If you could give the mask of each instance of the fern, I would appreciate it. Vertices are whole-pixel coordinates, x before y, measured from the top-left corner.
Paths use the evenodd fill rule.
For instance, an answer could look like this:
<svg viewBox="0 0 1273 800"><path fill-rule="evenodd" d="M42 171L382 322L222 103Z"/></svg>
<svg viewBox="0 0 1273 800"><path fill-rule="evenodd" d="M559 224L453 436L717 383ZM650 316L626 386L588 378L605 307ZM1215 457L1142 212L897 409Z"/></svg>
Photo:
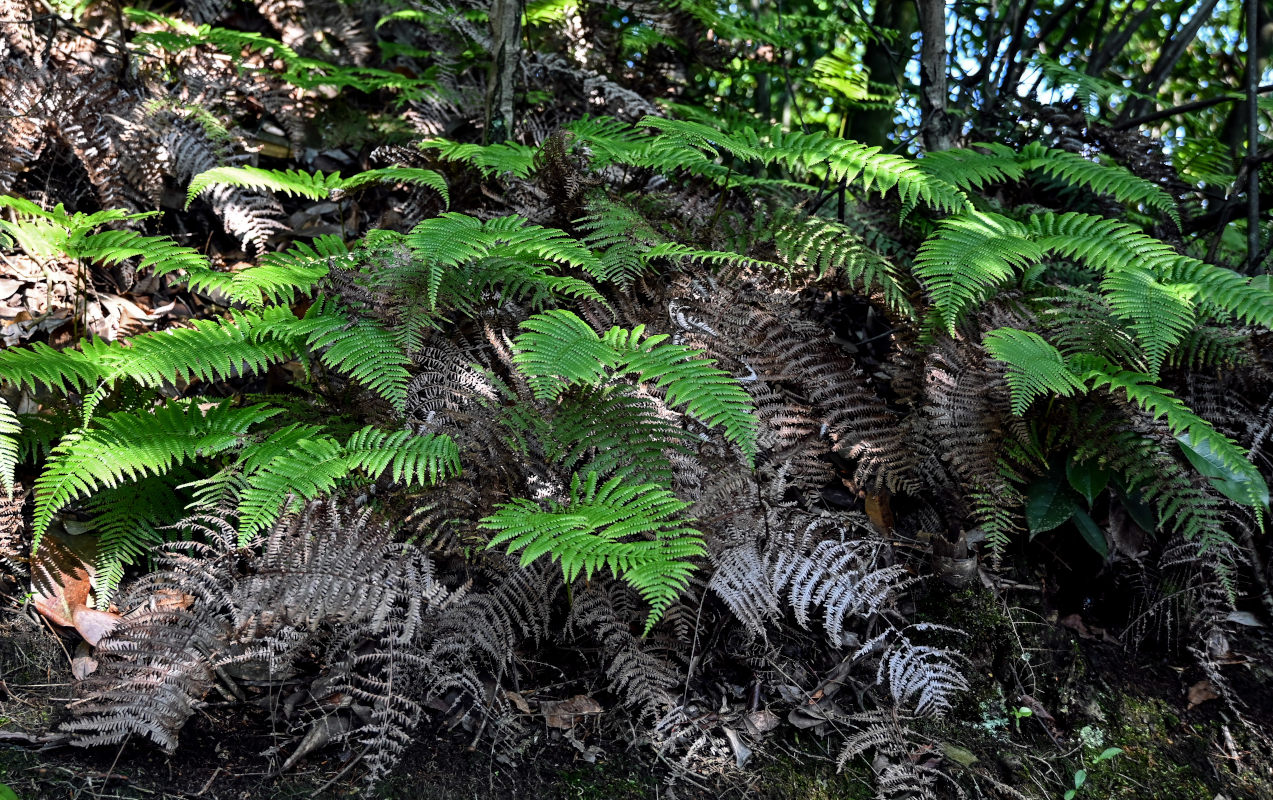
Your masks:
<svg viewBox="0 0 1273 800"><path fill-rule="evenodd" d="M289 250L264 254L258 264L236 272L224 273L211 270L191 271L185 283L191 290L218 293L229 303L243 303L254 309L260 309L266 304L290 304L300 297L310 294L324 277L336 266L352 266L349 250L338 236L323 234L309 243L296 242Z"/></svg>
<svg viewBox="0 0 1273 800"><path fill-rule="evenodd" d="M191 248L177 244L167 236L145 236L130 230L110 230L98 232L93 230L108 223L131 222L152 216L157 212L132 214L119 210L107 210L89 214L78 213L68 214L60 204L51 210L46 210L25 199L0 196L0 207L11 207L22 217L14 221L0 220L0 233L7 235L33 257L44 258L62 255L95 263L111 265L133 258L138 258L137 269L151 269L158 275L184 270L199 272L209 270L206 257Z"/></svg>
<svg viewBox="0 0 1273 800"><path fill-rule="evenodd" d="M244 314L237 320L207 320L194 322L192 328L153 332L134 337L126 343L85 340L79 350L56 350L40 342L25 348L0 351L0 378L16 386L35 391L43 386L60 392L85 391L111 386L121 379L130 379L141 385L156 387L195 380L215 381L264 371L271 365L296 356L298 342L288 334L287 320L296 321L286 309L272 308L258 314Z"/></svg>
<svg viewBox="0 0 1273 800"><path fill-rule="evenodd" d="M1013 414L1022 415L1036 396L1050 393L1066 397L1101 389L1120 394L1155 420L1161 419L1170 431L1196 452L1205 453L1232 478L1239 500L1259 512L1268 503L1264 480L1243 449L1195 413L1170 391L1156 384L1153 376L1120 368L1101 356L1093 354L1077 354L1066 361L1058 350L1035 333L1011 329L997 329L986 334L985 345L994 357L1007 364Z"/></svg>
<svg viewBox="0 0 1273 800"><path fill-rule="evenodd" d="M436 311L442 298L461 305L472 304L485 288L500 286L502 291L515 295L542 293L588 298L604 303L599 293L584 281L548 273L548 269L563 265L579 269L594 277L603 278L606 272L598 258L578 241L561 231L531 224L517 215L483 221L464 214L449 212L418 224L403 240L414 256L410 264L390 272L378 280L382 284L402 291L409 288L423 296L428 312ZM463 272L459 269L462 265L475 265ZM390 241L389 237L381 236L380 241Z"/></svg>
<svg viewBox="0 0 1273 800"><path fill-rule="evenodd" d="M945 220L936 233L922 244L913 263L916 276L929 293L944 325L952 335L964 309L1013 277L1017 271L1042 258L1042 250L1028 240L1026 228L1019 223L997 214L973 212Z"/></svg>
<svg viewBox="0 0 1273 800"><path fill-rule="evenodd" d="M21 459L19 435L23 432L22 425L6 399L0 396L0 485L11 500L14 496L15 470Z"/></svg>
<svg viewBox="0 0 1273 800"><path fill-rule="evenodd" d="M809 270L820 280L840 273L851 286L867 292L879 292L888 307L912 319L915 313L897 266L864 245L856 233L844 225L817 217L803 218L783 216L775 220L773 242L779 258L791 266Z"/></svg>
<svg viewBox="0 0 1273 800"><path fill-rule="evenodd" d="M604 378L630 375L664 390L669 405L684 406L687 413L709 426L721 425L728 440L734 442L751 459L757 452L757 425L749 396L731 376L714 366L714 362L700 358L701 352L681 345L663 344L667 335L644 336L644 325L630 331L616 327L601 336L569 310L554 310L535 315L521 325L524 332L513 341L513 361L528 380L534 394L540 400L553 400L571 385L599 386Z"/></svg>
<svg viewBox="0 0 1273 800"><path fill-rule="evenodd" d="M425 186L436 191L449 203L448 188L444 178L435 171L417 168L393 167L365 171L345 179L337 172L325 175L321 171L313 174L292 170L270 170L249 166L237 167L217 167L198 174L191 181L187 190L186 209L204 191L214 186L226 185L242 188L261 189L320 200L340 197L344 193L357 190L373 183L406 183Z"/></svg>
<svg viewBox="0 0 1273 800"><path fill-rule="evenodd" d="M202 407L193 403L170 401L150 411L120 412L101 417L93 427L78 430L64 437L53 451L35 485L36 496L33 517L33 549L37 547L55 514L69 503L103 488L110 488L148 476L166 474L175 466L224 452L237 446L250 428L276 415L279 411L260 404L236 409L226 403L208 403Z"/></svg>
<svg viewBox="0 0 1273 800"><path fill-rule="evenodd" d="M419 143L419 147L424 150L436 150L442 159L464 163L474 167L485 177L501 176L506 174L516 178L524 179L528 177L533 166L535 148L514 143L498 143L484 146L470 143L457 143L442 139L429 139Z"/></svg>
<svg viewBox="0 0 1273 800"><path fill-rule="evenodd" d="M480 522L480 526L495 533L487 547L506 545L509 552L520 552L523 567L546 555L560 562L567 581L572 581L581 574L587 579L604 567L633 586L651 606L644 630L648 633L666 609L686 587L694 566L687 560L707 554L700 533L675 517L688 506L663 487L650 484L627 484L615 477L599 486L599 476L594 472L581 479L577 473L572 480L568 504L550 503L547 511L528 499L518 499L502 505Z"/></svg>
<svg viewBox="0 0 1273 800"><path fill-rule="evenodd" d="M1058 350L1036 333L1008 328L1003 328L987 332L982 343L992 356L1007 365L1007 380L1011 395L1012 413L1022 417L1036 396L1052 394L1065 397L1086 391L1087 387L1069 368Z"/></svg>
<svg viewBox="0 0 1273 800"><path fill-rule="evenodd" d="M168 476L150 476L138 481L96 492L86 508L92 515L92 526L96 533L96 570L92 580L97 608L104 609L108 606L128 567L140 562L153 547L165 542L163 527L178 519L183 508L181 498Z"/></svg>
<svg viewBox="0 0 1273 800"><path fill-rule="evenodd" d="M239 544L247 543L256 534L274 524L289 503L315 499L331 491L353 471L359 470L374 480L387 471L394 481L432 485L460 472L459 451L450 437L439 435L415 436L405 431L390 432L369 427L358 430L343 445L319 427L296 424L277 432L259 446L245 449L238 462L244 473L244 488L237 506Z"/></svg>
<svg viewBox="0 0 1273 800"><path fill-rule="evenodd" d="M362 317L350 319L337 301L323 298L310 307L303 318L299 320L285 312L276 316L265 329L270 335L303 337L309 348L320 352L320 360L329 368L342 372L381 396L400 412L404 408L409 377L407 367L409 360L392 333L374 319Z"/></svg>
<svg viewBox="0 0 1273 800"><path fill-rule="evenodd" d="M1061 181L1113 196L1119 202L1135 206L1141 204L1170 218L1177 229L1181 229L1181 220L1175 201L1160 187L1135 175L1124 167L1092 161L1078 154L1047 148L1038 142L1031 142L1022 149L1019 158L1025 169L1039 172Z"/></svg>

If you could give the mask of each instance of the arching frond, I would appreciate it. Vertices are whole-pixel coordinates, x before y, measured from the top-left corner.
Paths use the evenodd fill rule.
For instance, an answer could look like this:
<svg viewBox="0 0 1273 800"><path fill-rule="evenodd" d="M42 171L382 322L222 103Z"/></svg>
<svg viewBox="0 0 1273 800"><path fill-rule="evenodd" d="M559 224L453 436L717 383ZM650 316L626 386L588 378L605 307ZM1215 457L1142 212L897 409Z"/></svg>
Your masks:
<svg viewBox="0 0 1273 800"><path fill-rule="evenodd" d="M487 547L506 545L509 552L521 552L521 564L526 565L545 555L560 563L568 582L581 575L587 578L604 567L633 586L652 607L645 624L647 633L686 586L694 568L689 560L707 554L700 533L676 518L689 504L678 500L665 488L650 484L627 484L617 477L600 485L597 473L589 473L585 478L573 477L568 504L551 503L547 511L528 499L517 499L502 505L479 525L495 532Z"/></svg>

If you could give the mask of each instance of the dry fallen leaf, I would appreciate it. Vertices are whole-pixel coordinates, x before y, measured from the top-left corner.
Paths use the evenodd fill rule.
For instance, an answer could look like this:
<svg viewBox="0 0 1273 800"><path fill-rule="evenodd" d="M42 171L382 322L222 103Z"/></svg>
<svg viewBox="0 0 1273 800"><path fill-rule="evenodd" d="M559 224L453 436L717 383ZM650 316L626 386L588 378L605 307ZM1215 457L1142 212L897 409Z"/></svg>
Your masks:
<svg viewBox="0 0 1273 800"><path fill-rule="evenodd" d="M504 694L522 714L531 714L530 706L520 693L509 691Z"/></svg>
<svg viewBox="0 0 1273 800"><path fill-rule="evenodd" d="M545 701L540 703L540 710L545 716L546 722L549 727L567 730L579 722L579 717L587 715L600 714L603 710L599 703L586 695L576 695L568 699L560 701Z"/></svg>
<svg viewBox="0 0 1273 800"><path fill-rule="evenodd" d="M1189 710L1210 700L1218 699L1220 696L1209 681L1203 679L1192 685L1188 690L1187 697Z"/></svg>

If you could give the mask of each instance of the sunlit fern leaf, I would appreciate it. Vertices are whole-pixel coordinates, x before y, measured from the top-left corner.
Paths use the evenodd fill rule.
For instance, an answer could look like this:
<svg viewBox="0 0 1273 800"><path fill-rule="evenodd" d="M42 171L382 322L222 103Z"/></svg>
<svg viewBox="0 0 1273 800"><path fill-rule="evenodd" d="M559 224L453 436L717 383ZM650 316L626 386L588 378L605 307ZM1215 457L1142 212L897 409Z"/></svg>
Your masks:
<svg viewBox="0 0 1273 800"><path fill-rule="evenodd" d="M33 519L33 547L37 546L56 513L68 503L103 488L109 488L150 475L164 475L176 465L223 452L236 446L251 427L280 412L262 405L234 408L227 403L208 404L204 407L186 402L171 401L153 409L114 413L98 418L93 426L70 433L55 447L35 485L36 498Z"/></svg>
<svg viewBox="0 0 1273 800"><path fill-rule="evenodd" d="M453 440L444 435L416 435L408 431L387 431L369 426L354 433L344 445L350 466L361 470L374 480L387 471L393 481L425 486L433 485L449 477L460 474L461 468L459 451Z"/></svg>
<svg viewBox="0 0 1273 800"><path fill-rule="evenodd" d="M333 490L338 483L360 470L373 481L387 471L393 480L430 486L460 472L459 450L449 437L442 435L416 436L407 431L387 431L368 426L356 432L343 444L317 426L293 425L242 451L238 462L245 475L245 485L237 506L239 539L242 544L275 523L290 503L314 499Z"/></svg>
<svg viewBox="0 0 1273 800"><path fill-rule="evenodd" d="M484 221L461 213L449 212L420 223L406 236L405 241L417 257L410 267L399 270L388 279L399 285L405 285L414 281L422 285L429 308L436 310L444 278L462 264L484 258L532 259L575 267L595 276L604 273L601 264L595 255L579 242L561 231L528 223L524 218L515 215Z"/></svg>
<svg viewBox="0 0 1273 800"><path fill-rule="evenodd" d="M333 266L350 266L349 250L339 236L323 234L309 243L297 241L288 250L263 254L256 265L234 272L219 272L208 270L197 273L191 272L186 282L193 291L218 292L230 303L242 303L257 309L268 303L290 304L300 297L310 294L321 280L328 275Z"/></svg>
<svg viewBox="0 0 1273 800"><path fill-rule="evenodd" d="M739 136L698 122L657 117L646 117L639 122L637 126L655 129L664 139L674 141L686 147L696 149L717 157L726 155L744 161L753 161L764 162L767 154L755 137Z"/></svg>
<svg viewBox="0 0 1273 800"><path fill-rule="evenodd" d="M300 320L285 320L271 330L291 332L305 336L309 347L319 353L320 360L330 368L348 376L385 399L399 412L405 406L409 358L402 350L392 332L371 317L356 317L351 319L334 299L319 299Z"/></svg>
<svg viewBox="0 0 1273 800"><path fill-rule="evenodd" d="M1012 413L1022 417L1036 396L1052 394L1068 397L1076 393L1085 393L1087 387L1069 368L1058 350L1036 333L1009 328L1001 328L985 333L983 344L989 353L1007 366L1006 378L1011 395Z"/></svg>
<svg viewBox="0 0 1273 800"><path fill-rule="evenodd" d="M1145 234L1131 225L1097 216L1069 212L1060 214L1035 214L1027 224L1031 235L1040 247L1062 257L1079 261L1099 272L1109 274L1130 269L1148 272L1182 298L1188 297L1193 303L1208 304L1245 322L1273 329L1273 292L1251 284L1250 279L1231 270L1215 266L1178 253L1168 244ZM1119 286L1109 286L1111 303Z"/></svg>
<svg viewBox="0 0 1273 800"><path fill-rule="evenodd" d="M639 396L631 387L619 385L587 389L564 396L554 408L551 419L541 419L538 411L533 410L528 414L548 458L569 472L595 472L604 477L620 477L628 481L670 483L674 475L668 453L685 450L685 444L693 439L692 435L661 414L651 398Z"/></svg>
<svg viewBox="0 0 1273 800"><path fill-rule="evenodd" d="M594 168L601 168L617 161L621 162L633 152L649 143L649 133L635 126L612 118L586 117L568 124L564 127L587 145L591 163Z"/></svg>
<svg viewBox="0 0 1273 800"><path fill-rule="evenodd" d="M737 445L750 460L757 454L758 425L752 399L735 378L716 367L713 360L703 358L703 352L685 346L663 343L668 337L664 335L649 336L641 340L644 331L639 327L630 332L614 327L604 336L624 357L621 373L635 375L639 380L652 383L665 391L667 404L674 406L684 406L686 413L710 427L719 425L724 429L725 437Z"/></svg>
<svg viewBox="0 0 1273 800"><path fill-rule="evenodd" d="M514 143L499 143L488 145L452 142L444 139L430 139L418 143L421 150L436 150L441 158L445 160L465 163L474 167L485 177L498 176L508 174L516 178L526 179L532 170L535 148Z"/></svg>
<svg viewBox="0 0 1273 800"><path fill-rule="evenodd" d="M607 373L621 362L622 356L586 323L571 311L551 310L533 316L520 325L524 332L514 340L513 362L526 377L536 397L541 400L551 400L572 384L596 385Z"/></svg>
<svg viewBox="0 0 1273 800"><path fill-rule="evenodd" d="M803 218L793 217L778 217L773 233L773 243L779 258L791 266L807 269L820 279L841 273L850 285L866 292L880 292L887 306L914 319L915 313L901 280L901 273L895 265L865 245L854 231L845 225L817 217Z"/></svg>
<svg viewBox="0 0 1273 800"><path fill-rule="evenodd" d="M1150 272L1129 266L1120 270L1112 271L1105 276L1101 285L1116 316L1129 322L1143 348L1149 373L1157 376L1163 362L1172 350L1196 324L1192 299L1197 289L1189 285L1160 283Z"/></svg>
<svg viewBox="0 0 1273 800"><path fill-rule="evenodd" d="M528 499L517 499L502 505L479 523L481 527L495 532L487 547L506 546L510 553L520 551L523 567L546 555L560 563L568 583L581 574L586 578L603 568L632 585L652 607L646 622L647 633L686 586L694 566L689 560L706 554L701 534L676 517L690 504L678 500L669 490L654 484L628 484L616 477L599 486L599 475L590 472L584 479L574 475L569 503L550 503L547 511Z"/></svg>
<svg viewBox="0 0 1273 800"><path fill-rule="evenodd" d="M114 264L132 258L138 258L137 269L142 270L149 269L160 275L185 270L197 273L208 269L207 258L190 247L179 245L168 236L144 236L128 230L114 230L88 234L73 234L68 241L67 255L103 264Z"/></svg>
<svg viewBox="0 0 1273 800"><path fill-rule="evenodd" d="M1026 228L1019 223L998 214L972 212L944 220L937 232L928 238L919 249L914 264L915 275L929 292L933 303L947 329L952 335L962 313L969 305L985 296L990 290L1007 282L1021 269L1042 258L1043 251L1029 239Z"/></svg>
<svg viewBox="0 0 1273 800"><path fill-rule="evenodd" d="M897 154L885 153L881 146L871 146L819 132L807 134L800 131L786 132L776 127L767 132L771 146L766 152L768 161L815 175L824 174L832 180L843 181L881 194L896 189L904 207L909 207L920 201L939 212L954 213L972 210L971 201L959 188L922 170L916 161Z"/></svg>
<svg viewBox="0 0 1273 800"><path fill-rule="evenodd" d="M321 171L312 174L296 170L272 170L249 166L235 167L216 167L194 176L188 186L186 208L204 191L214 186L225 185L241 188L261 189L318 200L328 200L335 191L351 191L373 183L407 183L426 186L439 192L449 204L449 197L446 184L442 176L432 170L401 167L393 167L371 170L343 179L339 172L324 175Z"/></svg>
<svg viewBox="0 0 1273 800"><path fill-rule="evenodd" d="M600 267L597 276L600 280L626 285L652 270L646 255L650 248L665 242L666 238L656 231L643 214L627 205L600 196L589 200L586 206L587 214L574 223L584 234L582 241L589 248L599 252Z"/></svg>
<svg viewBox="0 0 1273 800"><path fill-rule="evenodd" d="M1026 173L1013 149L998 143L980 143L975 145L975 149L955 149L926 153L917 163L922 171L961 189L981 189L990 184L1020 180Z"/></svg>
<svg viewBox="0 0 1273 800"><path fill-rule="evenodd" d="M18 437L22 432L22 427L17 416L4 398L0 396L0 483L9 498L12 499L15 485L15 471L20 459L20 443Z"/></svg>
<svg viewBox="0 0 1273 800"><path fill-rule="evenodd" d="M97 609L105 609L110 602L128 567L140 562L152 547L163 542L166 538L160 528L178 521L184 507L173 481L166 476L149 476L138 481L96 492L86 509L92 514L92 525L96 535L96 571L92 579Z"/></svg>
<svg viewBox="0 0 1273 800"><path fill-rule="evenodd" d="M1142 205L1171 219L1179 230L1181 222L1176 202L1163 188L1134 174L1124 167L1090 160L1076 153L1050 149L1038 142L1031 142L1022 149L1019 159L1026 170L1039 172L1061 181L1113 196L1119 202L1130 205Z"/></svg>
<svg viewBox="0 0 1273 800"><path fill-rule="evenodd" d="M352 191L374 183L384 183L388 184L399 183L424 186L437 192L442 198L445 205L449 206L449 190L445 178L435 171L427 169L396 166L366 170L341 180L337 188L347 191Z"/></svg>
<svg viewBox="0 0 1273 800"><path fill-rule="evenodd" d="M751 398L732 376L716 367L714 361L702 358L702 352L680 345L664 344L667 335L644 336L644 325L631 330L614 327L601 337L573 312L555 309L532 316L521 325L524 332L513 341L513 362L526 377L536 398L551 401L570 385L596 386L613 371L615 376L629 375L662 389L669 405L684 406L686 413L709 426L721 425L727 439L738 445L749 458L756 454L758 427Z"/></svg>
<svg viewBox="0 0 1273 800"><path fill-rule="evenodd" d="M291 318L287 309L270 309L260 314L243 314L236 320L203 320L194 322L192 327L141 334L125 342L83 341L80 350L55 350L42 343L0 351L0 379L33 390L44 386L62 392L91 390L100 384L109 385L122 378L131 379L144 386L158 386L197 379L215 381L259 372L296 354L296 342L283 335L268 335L269 331L277 330L280 317Z"/></svg>
<svg viewBox="0 0 1273 800"><path fill-rule="evenodd" d="M673 242L665 242L653 246L644 252L641 257L646 262L657 258L678 259L688 259L695 262L718 266L726 266L738 268L780 269L780 265L767 261L752 258L739 254L730 252L700 249Z"/></svg>

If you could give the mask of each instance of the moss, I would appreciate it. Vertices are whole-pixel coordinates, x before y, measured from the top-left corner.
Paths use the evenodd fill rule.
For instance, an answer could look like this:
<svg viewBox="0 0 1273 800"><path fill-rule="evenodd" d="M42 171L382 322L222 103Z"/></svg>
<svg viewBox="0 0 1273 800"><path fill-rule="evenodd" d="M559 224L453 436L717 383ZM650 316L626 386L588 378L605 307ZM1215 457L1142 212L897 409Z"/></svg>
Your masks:
<svg viewBox="0 0 1273 800"><path fill-rule="evenodd" d="M1122 695L1106 703L1106 715L1112 724L1105 730L1104 745L1123 748L1122 754L1088 769L1088 782L1078 797L1141 800L1168 798L1174 800L1211 800L1216 794L1216 788L1208 786L1202 775L1207 763L1206 749L1209 737L1185 726L1165 702L1159 699ZM1092 756L1100 751L1092 749L1087 755Z"/></svg>
<svg viewBox="0 0 1273 800"><path fill-rule="evenodd" d="M555 800L645 800L651 796L651 778L641 776L620 766L603 761L588 767L578 767L564 770L556 776L556 786L552 795Z"/></svg>
<svg viewBox="0 0 1273 800"><path fill-rule="evenodd" d="M870 769L865 763L855 762L848 764L843 772L837 773L833 764L825 761L802 760L790 757L781 757L759 768L757 777L755 797L759 800L872 800L875 796Z"/></svg>

